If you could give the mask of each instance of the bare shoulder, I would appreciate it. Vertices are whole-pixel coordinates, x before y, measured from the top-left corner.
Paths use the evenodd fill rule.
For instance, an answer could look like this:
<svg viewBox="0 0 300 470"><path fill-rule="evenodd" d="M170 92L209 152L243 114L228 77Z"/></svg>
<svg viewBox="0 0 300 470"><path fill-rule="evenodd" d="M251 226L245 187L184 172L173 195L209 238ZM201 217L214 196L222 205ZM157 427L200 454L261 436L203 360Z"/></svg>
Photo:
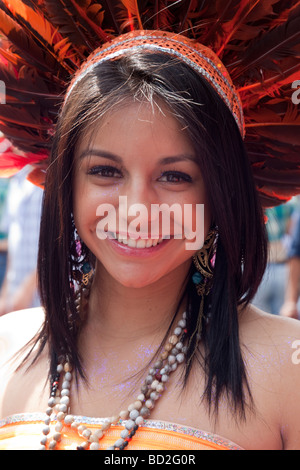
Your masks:
<svg viewBox="0 0 300 470"><path fill-rule="evenodd" d="M42 307L27 309L13 312L0 317L0 367L1 367L33 338L43 323L44 319L44 311Z"/></svg>
<svg viewBox="0 0 300 470"><path fill-rule="evenodd" d="M287 371L289 375L294 370L296 350L300 348L300 321L276 315L269 314L262 311L251 305L249 305L246 309L240 312L240 326L241 346L244 347L245 353L248 357L253 359L253 364L255 358L260 358L260 361L267 361L269 370L272 367L281 368L281 374ZM297 372L300 377L300 368Z"/></svg>
<svg viewBox="0 0 300 470"><path fill-rule="evenodd" d="M300 423L298 418L300 414L300 402L299 398L300 382L300 321L266 313L250 305L240 313L240 325L241 345L250 380L256 401L260 404L263 416L271 416L270 420L280 431L284 449L300 449Z"/></svg>
<svg viewBox="0 0 300 470"><path fill-rule="evenodd" d="M20 365L25 357L31 349L33 345L25 347L36 335L44 321L44 310L41 308L34 308L17 311L5 315L0 318L0 419L17 413L21 413L34 410L37 406L38 400L34 392L35 388L39 386L42 391L44 384L40 384L42 375L41 371L46 370L46 363L40 360L28 371L28 363Z"/></svg>
<svg viewBox="0 0 300 470"><path fill-rule="evenodd" d="M250 304L248 307L240 312L240 325L241 337L248 346L257 344L257 346L265 344L268 346L286 347L285 346L291 347L291 341L296 340L300 340L300 321L277 315L268 314Z"/></svg>

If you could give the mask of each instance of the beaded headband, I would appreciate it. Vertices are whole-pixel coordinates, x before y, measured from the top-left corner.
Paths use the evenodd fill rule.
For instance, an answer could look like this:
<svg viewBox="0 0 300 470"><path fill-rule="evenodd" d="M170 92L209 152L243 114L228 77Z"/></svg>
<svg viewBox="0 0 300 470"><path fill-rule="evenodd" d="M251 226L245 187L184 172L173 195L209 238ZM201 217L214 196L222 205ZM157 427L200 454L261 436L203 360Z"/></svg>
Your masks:
<svg viewBox="0 0 300 470"><path fill-rule="evenodd" d="M170 32L142 30L137 30L132 32L122 35L103 45L92 54L78 71L74 77L65 96L65 103L76 86L82 79L99 64L107 61L116 59L127 53L134 50L159 51L177 57L192 68L208 81L228 107L235 119L243 139L245 134L243 112L240 98L225 67L216 54L209 48L191 39Z"/></svg>

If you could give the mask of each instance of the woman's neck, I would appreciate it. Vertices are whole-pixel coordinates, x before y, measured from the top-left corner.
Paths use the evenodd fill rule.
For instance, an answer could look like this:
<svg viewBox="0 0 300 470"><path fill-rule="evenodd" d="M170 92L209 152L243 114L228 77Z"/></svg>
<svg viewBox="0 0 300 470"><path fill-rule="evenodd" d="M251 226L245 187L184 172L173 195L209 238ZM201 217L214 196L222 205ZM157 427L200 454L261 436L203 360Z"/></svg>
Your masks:
<svg viewBox="0 0 300 470"><path fill-rule="evenodd" d="M159 280L159 282L140 288L125 287L115 280L103 269L96 269L94 278L90 293L87 323L84 331L90 336L92 335L97 338L97 342L103 345L113 342L115 347L128 342L134 343L158 337L162 338L166 332L177 310L179 318L186 309L186 297L179 305L184 289L183 285L190 266L186 264L178 268L177 272L173 273L169 276ZM91 344L91 337L88 342Z"/></svg>

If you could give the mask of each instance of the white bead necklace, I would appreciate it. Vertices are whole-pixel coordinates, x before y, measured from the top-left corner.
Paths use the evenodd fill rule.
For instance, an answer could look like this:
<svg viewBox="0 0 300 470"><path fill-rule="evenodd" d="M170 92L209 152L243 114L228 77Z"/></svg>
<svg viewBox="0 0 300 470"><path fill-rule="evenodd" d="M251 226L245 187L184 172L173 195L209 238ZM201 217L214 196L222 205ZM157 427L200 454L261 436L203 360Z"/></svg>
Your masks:
<svg viewBox="0 0 300 470"><path fill-rule="evenodd" d="M57 367L57 372L51 384L51 392L46 413L46 417L42 431L43 436L40 441L40 450L53 450L61 440L64 427L70 427L76 429L79 435L83 438L83 442L77 447L77 450L96 450L100 449L100 440L112 424L116 424L120 421L125 426L120 434L120 438L110 447L106 450L123 450L129 443L135 434L139 426L144 423L144 419L148 417L165 388L165 384L168 380L171 373L177 369L178 365L184 362L186 350L184 343L186 332L186 312L184 312L182 318L178 323L159 358L150 369L144 383L141 388L141 392L133 403L129 405L127 410L122 410L119 415L106 420L102 425L100 429L93 431L86 426L78 423L73 415L69 413L70 403L70 391L72 376L72 367L68 360L60 363ZM55 431L50 437L50 424L51 420L56 420ZM62 372L64 375L62 382L61 393L59 390L59 384Z"/></svg>

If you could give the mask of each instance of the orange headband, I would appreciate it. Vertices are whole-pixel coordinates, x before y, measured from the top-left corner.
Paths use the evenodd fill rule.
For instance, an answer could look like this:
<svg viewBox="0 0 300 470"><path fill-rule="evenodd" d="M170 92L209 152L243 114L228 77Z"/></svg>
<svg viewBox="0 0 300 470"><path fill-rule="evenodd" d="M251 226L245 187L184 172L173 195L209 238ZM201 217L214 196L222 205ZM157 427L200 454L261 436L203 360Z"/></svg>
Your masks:
<svg viewBox="0 0 300 470"><path fill-rule="evenodd" d="M244 136L244 122L242 106L240 98L225 67L215 53L210 49L205 46L183 36L169 32L142 30L138 30L119 36L95 50L75 75L66 94L65 103L78 82L97 65L102 62L115 59L134 49L138 50L159 51L177 57L195 70L208 81L229 108L236 121L243 138Z"/></svg>

